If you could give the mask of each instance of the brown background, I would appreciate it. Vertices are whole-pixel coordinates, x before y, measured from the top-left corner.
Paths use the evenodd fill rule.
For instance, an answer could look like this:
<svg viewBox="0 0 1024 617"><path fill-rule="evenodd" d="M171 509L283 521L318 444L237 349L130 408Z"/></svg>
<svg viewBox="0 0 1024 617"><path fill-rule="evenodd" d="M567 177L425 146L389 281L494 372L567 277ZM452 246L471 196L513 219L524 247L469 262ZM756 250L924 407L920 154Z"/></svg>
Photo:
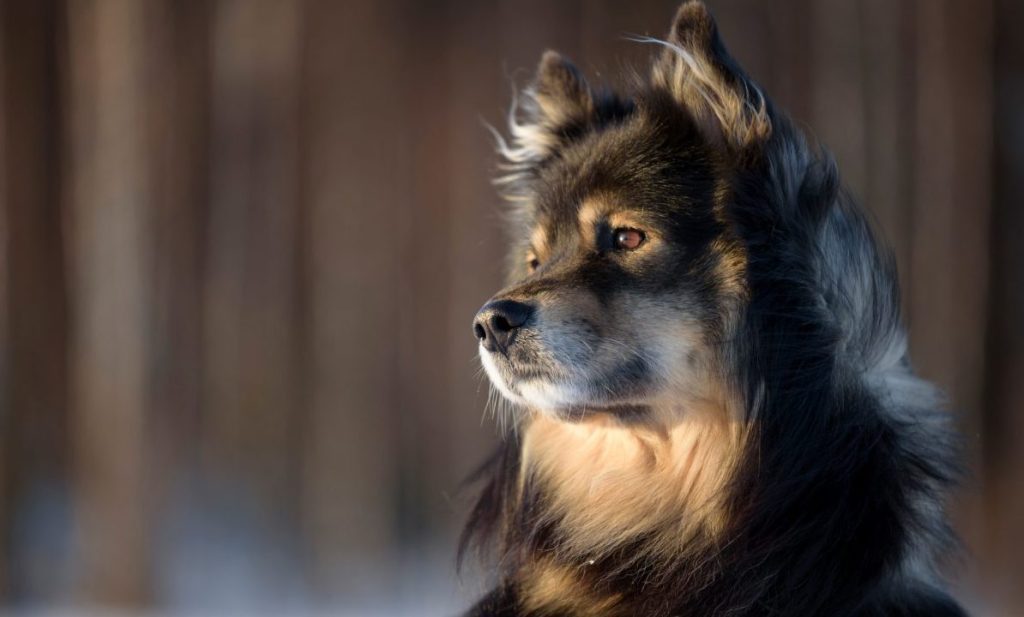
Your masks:
<svg viewBox="0 0 1024 617"><path fill-rule="evenodd" d="M331 607L416 614L451 611L481 589L471 577L459 584L452 575L453 536L466 509L457 484L495 441L469 326L473 311L496 289L501 276L501 205L488 182L496 160L481 119L500 125L515 81L522 85L545 46L567 52L595 82L644 63L651 50L624 40L622 34L664 34L675 0L611 1L215 0L0 0L0 504L0 597L7 606L229 607L251 612ZM714 0L711 5L736 56L769 93L836 153L847 183L877 216L900 261L915 363L947 390L971 451L974 476L955 505L968 548L962 594L990 615L1024 614L1024 117L1024 6L1015 0Z"/></svg>

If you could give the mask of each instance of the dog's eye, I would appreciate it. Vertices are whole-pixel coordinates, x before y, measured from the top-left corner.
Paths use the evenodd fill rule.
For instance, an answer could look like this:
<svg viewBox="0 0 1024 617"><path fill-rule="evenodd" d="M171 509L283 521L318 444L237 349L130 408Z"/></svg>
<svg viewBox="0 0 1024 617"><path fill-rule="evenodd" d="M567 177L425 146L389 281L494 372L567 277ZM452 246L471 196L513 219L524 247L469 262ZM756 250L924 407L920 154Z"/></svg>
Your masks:
<svg viewBox="0 0 1024 617"><path fill-rule="evenodd" d="M613 245L616 250L634 250L640 247L644 242L646 238L645 234L641 231L629 228L618 228L613 233Z"/></svg>
<svg viewBox="0 0 1024 617"><path fill-rule="evenodd" d="M540 266L540 261L533 252L527 254L527 267L529 272L532 273L537 270Z"/></svg>

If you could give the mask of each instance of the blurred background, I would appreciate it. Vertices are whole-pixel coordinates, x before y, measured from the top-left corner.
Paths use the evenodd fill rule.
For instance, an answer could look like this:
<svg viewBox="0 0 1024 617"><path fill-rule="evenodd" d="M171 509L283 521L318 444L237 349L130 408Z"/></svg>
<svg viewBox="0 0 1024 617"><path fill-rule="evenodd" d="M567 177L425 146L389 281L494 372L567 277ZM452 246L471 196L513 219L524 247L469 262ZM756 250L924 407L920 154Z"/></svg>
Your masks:
<svg viewBox="0 0 1024 617"><path fill-rule="evenodd" d="M452 614L483 590L479 577L454 575L454 540L470 501L458 484L497 442L469 326L474 310L500 286L502 268L501 204L489 183L496 161L483 121L501 126L515 83L524 84L546 46L569 53L594 82L614 83L625 67L645 68L650 49L624 40L623 34L665 34L676 0L469 1L465 0L0 0L0 605L14 611L398 615ZM921 373L943 385L968 442L973 476L953 506L967 549L959 592L982 615L1024 615L1024 258L1024 5L1020 0L710 0L729 46L764 89L835 152L848 185L875 215L900 260L914 360Z"/></svg>

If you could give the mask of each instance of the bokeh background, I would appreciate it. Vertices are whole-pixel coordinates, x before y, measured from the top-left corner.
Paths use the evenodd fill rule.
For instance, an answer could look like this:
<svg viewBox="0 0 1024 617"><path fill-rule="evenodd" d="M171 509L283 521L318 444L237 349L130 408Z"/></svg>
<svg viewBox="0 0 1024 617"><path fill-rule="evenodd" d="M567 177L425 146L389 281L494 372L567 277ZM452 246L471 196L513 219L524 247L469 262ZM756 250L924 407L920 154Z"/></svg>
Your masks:
<svg viewBox="0 0 1024 617"><path fill-rule="evenodd" d="M615 83L625 67L645 68L651 49L625 40L623 34L664 35L676 1L262 0L0 0L0 605L10 610L159 612L163 614L452 614L483 589L478 575L454 576L454 540L470 500L458 484L496 442L469 324L475 309L498 287L502 274L501 204L489 183L496 161L482 120L501 126L515 84L524 85L543 49L553 46L575 58L593 82ZM767 92L836 153L849 188L871 209L899 258L914 360L921 373L943 385L967 441L973 476L953 505L967 550L958 591L983 615L1024 615L1024 69L1024 8L1019 0L710 0L730 48Z"/></svg>

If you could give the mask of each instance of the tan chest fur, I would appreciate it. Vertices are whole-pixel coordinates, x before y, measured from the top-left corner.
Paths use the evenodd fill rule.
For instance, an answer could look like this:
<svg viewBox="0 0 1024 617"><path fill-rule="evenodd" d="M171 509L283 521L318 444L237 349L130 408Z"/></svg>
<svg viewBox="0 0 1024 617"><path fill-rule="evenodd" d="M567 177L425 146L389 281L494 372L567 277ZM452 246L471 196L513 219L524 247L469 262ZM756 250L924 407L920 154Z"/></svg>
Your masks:
<svg viewBox="0 0 1024 617"><path fill-rule="evenodd" d="M566 566L555 564L549 561L542 561L534 564L524 573L520 582L520 592L524 609L532 614L543 615L569 614L581 617L615 617L628 615L628 610L620 594L602 594L591 589L583 583L586 565Z"/></svg>
<svg viewBox="0 0 1024 617"><path fill-rule="evenodd" d="M646 550L671 559L695 533L714 533L721 525L722 488L732 469L741 436L720 405L693 405L684 410L666 408L653 413L650 421L642 424L624 424L607 415L598 415L581 422L571 423L538 414L525 429L523 445L523 475L540 481L553 516L558 518L561 535L572 551L595 559L639 537L652 538Z"/></svg>

